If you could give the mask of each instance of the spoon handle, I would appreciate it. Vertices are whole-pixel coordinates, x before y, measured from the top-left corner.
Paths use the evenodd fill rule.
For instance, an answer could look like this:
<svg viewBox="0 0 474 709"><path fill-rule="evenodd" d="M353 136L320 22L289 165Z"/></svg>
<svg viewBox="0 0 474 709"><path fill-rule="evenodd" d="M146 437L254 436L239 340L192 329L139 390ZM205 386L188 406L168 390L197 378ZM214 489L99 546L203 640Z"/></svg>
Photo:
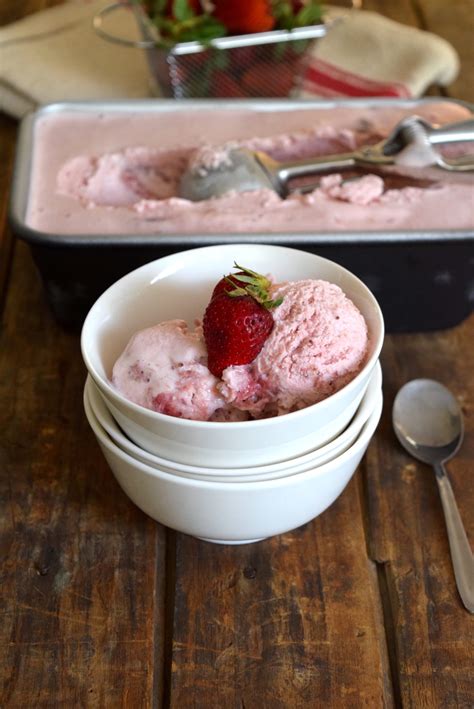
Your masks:
<svg viewBox="0 0 474 709"><path fill-rule="evenodd" d="M465 607L474 614L474 559L449 479L442 463L434 465L439 491L444 512L454 571L458 590Z"/></svg>

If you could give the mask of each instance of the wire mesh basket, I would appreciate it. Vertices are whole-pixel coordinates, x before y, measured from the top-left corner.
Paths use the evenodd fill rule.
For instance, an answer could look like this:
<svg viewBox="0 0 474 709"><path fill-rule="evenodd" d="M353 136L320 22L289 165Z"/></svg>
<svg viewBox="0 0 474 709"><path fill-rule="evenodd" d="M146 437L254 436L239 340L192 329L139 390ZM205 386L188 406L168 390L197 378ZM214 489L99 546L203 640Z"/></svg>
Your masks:
<svg viewBox="0 0 474 709"><path fill-rule="evenodd" d="M168 50L159 46L151 23L135 5L130 6L135 18L142 39L137 41L117 37L104 29L103 22L106 15L124 7L123 3L115 3L104 8L94 19L94 26L97 33L105 39L145 50L154 92L163 97L180 99L193 98L275 98L292 96L298 91L309 55L316 41L326 34L326 26L322 24L296 28L290 31L280 30L215 39L205 45L197 41L178 43Z"/></svg>

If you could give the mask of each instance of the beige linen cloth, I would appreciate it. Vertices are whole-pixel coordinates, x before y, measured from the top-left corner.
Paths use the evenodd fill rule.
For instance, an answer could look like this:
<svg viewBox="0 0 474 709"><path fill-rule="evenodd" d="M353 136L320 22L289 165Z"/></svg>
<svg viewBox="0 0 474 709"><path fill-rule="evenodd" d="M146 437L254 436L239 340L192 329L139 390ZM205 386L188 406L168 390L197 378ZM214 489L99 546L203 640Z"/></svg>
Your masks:
<svg viewBox="0 0 474 709"><path fill-rule="evenodd" d="M56 101L130 99L150 96L149 71L144 51L111 43L97 36L92 26L92 17L110 2L102 0L71 0L65 4L41 11L0 29L0 110L18 118L39 105ZM448 85L457 77L459 62L456 52L448 42L433 34L399 24L373 12L361 10L342 11L334 8L330 11L337 19L325 37L317 42L309 73L303 87L303 96L393 95L419 97L431 84ZM129 38L138 38L134 18L128 10L121 9L107 21L107 28L116 35Z"/></svg>

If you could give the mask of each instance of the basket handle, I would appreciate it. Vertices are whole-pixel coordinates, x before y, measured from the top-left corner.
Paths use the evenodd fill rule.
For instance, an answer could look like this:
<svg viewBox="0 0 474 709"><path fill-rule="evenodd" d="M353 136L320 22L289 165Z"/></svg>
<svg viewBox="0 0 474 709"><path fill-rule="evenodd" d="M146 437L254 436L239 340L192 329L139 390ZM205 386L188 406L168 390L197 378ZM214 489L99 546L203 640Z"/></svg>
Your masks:
<svg viewBox="0 0 474 709"><path fill-rule="evenodd" d="M151 36L152 31L146 18L143 11L135 4L123 2L114 2L101 9L93 18L92 24L94 30L99 37L108 41L125 46L136 48L145 49L156 48L158 39L154 40ZM140 29L145 36L150 36L150 39L140 40L133 40L118 36L111 33L104 28L104 21L107 16L117 11L119 9L130 9L134 15Z"/></svg>

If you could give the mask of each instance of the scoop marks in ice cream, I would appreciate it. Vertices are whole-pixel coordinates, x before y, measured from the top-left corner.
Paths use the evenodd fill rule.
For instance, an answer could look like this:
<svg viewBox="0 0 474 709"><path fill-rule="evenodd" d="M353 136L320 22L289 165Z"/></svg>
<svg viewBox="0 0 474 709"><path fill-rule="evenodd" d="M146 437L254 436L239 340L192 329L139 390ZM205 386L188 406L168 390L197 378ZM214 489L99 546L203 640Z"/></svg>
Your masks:
<svg viewBox="0 0 474 709"><path fill-rule="evenodd" d="M250 356L245 344L245 357L237 362L231 361L215 375L209 366L209 355L202 326L199 322L192 331L183 320L166 321L136 333L114 365L112 379L114 386L126 397L137 404L168 415L203 421L237 421L270 417L289 413L318 402L336 392L352 380L364 366L367 356L369 340L367 325L359 310L337 285L326 281L309 279L291 282L273 283L267 278L237 266L244 279L264 278L268 285L264 297L272 306L268 310L255 299L254 303L268 313L272 324L259 341L258 352ZM222 283L212 294L208 308L224 298L232 303L253 298L245 288L254 284L241 281L235 286L237 274L232 274L228 281L230 291L222 290ZM239 329L243 323L229 320L229 326ZM244 293L229 294L243 286Z"/></svg>

